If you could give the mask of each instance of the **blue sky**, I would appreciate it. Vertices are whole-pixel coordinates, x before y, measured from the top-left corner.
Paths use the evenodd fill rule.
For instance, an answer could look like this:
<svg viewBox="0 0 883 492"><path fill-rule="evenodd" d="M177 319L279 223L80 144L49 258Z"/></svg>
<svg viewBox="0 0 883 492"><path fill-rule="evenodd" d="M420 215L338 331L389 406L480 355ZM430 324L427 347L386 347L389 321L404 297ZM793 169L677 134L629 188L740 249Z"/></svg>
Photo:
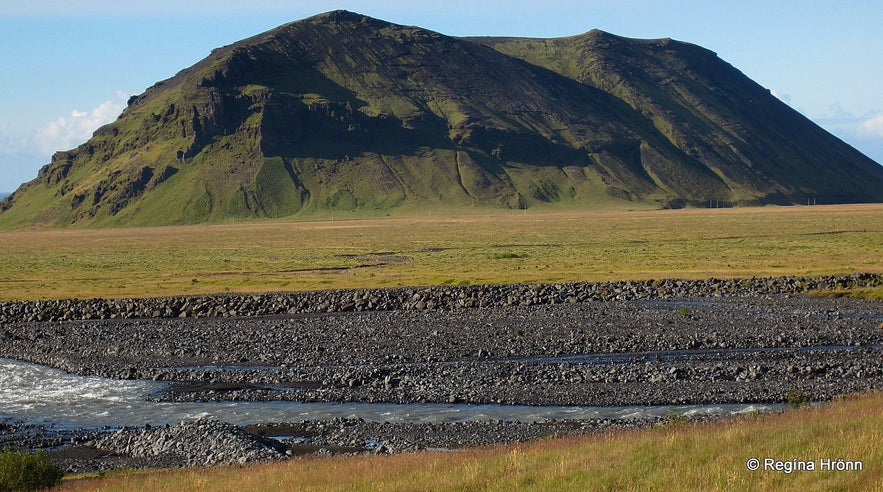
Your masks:
<svg viewBox="0 0 883 492"><path fill-rule="evenodd" d="M668 37L701 45L711 50L808 117L877 161L883 163L883 6L879 1L752 0L732 1L678 0L603 0L523 2L511 1L448 1L380 0L371 2L251 0L230 5L216 0L31 0L0 0L0 192L14 190L22 182L33 179L55 150L68 150L85 141L98 126L117 118L127 98L207 56L212 49L305 17L340 7L401 24L416 25L451 35L499 35L541 37L568 36L596 28L620 35L639 38Z"/></svg>

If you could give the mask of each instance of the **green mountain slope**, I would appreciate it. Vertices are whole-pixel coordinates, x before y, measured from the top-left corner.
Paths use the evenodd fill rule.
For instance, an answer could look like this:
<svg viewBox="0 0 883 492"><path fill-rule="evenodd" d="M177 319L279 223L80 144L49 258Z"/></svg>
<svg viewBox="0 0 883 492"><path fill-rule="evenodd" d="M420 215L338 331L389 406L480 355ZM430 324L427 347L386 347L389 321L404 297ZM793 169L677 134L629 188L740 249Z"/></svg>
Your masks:
<svg viewBox="0 0 883 492"><path fill-rule="evenodd" d="M770 203L806 203L806 197L826 203L881 200L880 166L831 135L774 97L766 90L704 48L671 40L638 40L619 37L595 30L580 36L552 40L481 38L473 39L505 53L548 68L558 73L614 95L642 114L672 144L710 169L726 183L735 201ZM665 168L654 174L664 181Z"/></svg>
<svg viewBox="0 0 883 492"><path fill-rule="evenodd" d="M135 225L213 222L269 217L307 217L334 212L365 215L417 213L428 209L557 207L598 209L628 203L634 207L702 206L712 200L733 204L802 203L812 196L820 203L883 200L883 168L803 118L706 49L669 40L637 41L594 31L582 36L550 40L485 38L457 39L415 27L397 25L339 10L296 22L213 51L206 59L132 98L121 116L76 149L57 153L39 175L0 203L0 225Z"/></svg>

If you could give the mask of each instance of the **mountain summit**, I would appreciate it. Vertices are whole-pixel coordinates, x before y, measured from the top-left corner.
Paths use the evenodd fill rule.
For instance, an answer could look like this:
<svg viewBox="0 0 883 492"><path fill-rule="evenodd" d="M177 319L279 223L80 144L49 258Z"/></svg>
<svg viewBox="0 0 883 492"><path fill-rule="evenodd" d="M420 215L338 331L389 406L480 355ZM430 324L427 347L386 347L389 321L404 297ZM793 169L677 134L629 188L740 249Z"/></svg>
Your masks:
<svg viewBox="0 0 883 492"><path fill-rule="evenodd" d="M57 153L38 175L0 203L0 225L112 225L180 224L266 217L310 217L336 210L369 215L415 212L434 208L600 208L625 205L647 208L706 206L709 202L744 205L883 201L883 168L797 113L707 49L679 41L630 39L595 30L582 35L555 39L501 38L454 38L416 27L397 25L350 12L334 11L289 24L213 51L207 58L131 98L121 116L76 149Z"/></svg>

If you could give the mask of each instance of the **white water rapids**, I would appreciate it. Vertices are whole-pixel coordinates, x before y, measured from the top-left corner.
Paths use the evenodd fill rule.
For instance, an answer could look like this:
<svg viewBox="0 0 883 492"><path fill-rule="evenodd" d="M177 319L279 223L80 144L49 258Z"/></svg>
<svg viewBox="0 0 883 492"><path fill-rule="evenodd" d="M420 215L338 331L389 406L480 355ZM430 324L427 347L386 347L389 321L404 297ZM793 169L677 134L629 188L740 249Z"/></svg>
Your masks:
<svg viewBox="0 0 883 492"><path fill-rule="evenodd" d="M369 421L392 422L448 422L482 420L507 420L528 422L555 419L634 418L746 413L779 409L781 405L755 404L736 404L608 407L439 404L336 403L262 402L192 402L188 403L148 402L146 397L167 387L166 383L141 380L120 380L91 376L80 376L44 366L10 359L0 359L0 421L52 425L59 429L91 428L171 424L198 417L211 417L237 425L271 422L292 422L339 417L358 417Z"/></svg>

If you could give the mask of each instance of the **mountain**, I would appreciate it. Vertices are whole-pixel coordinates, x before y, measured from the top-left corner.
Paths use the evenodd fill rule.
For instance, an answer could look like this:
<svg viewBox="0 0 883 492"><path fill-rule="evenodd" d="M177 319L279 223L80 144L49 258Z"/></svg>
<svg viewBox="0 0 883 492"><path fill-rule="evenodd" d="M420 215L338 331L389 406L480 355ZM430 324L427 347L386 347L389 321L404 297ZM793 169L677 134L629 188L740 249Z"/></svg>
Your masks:
<svg viewBox="0 0 883 492"><path fill-rule="evenodd" d="M57 153L38 175L0 203L0 225L8 227L24 224L101 226L199 223L257 218L327 216L328 212L368 215L405 214L434 209L552 207L578 209L628 206L647 208L706 206L709 202L744 205L883 201L883 168L800 115L710 51L678 40L633 40L595 30L579 36L556 39L496 38L454 38L416 27L397 25L345 11L334 11L289 24L213 51L207 58L131 98L122 114L78 148Z"/></svg>

